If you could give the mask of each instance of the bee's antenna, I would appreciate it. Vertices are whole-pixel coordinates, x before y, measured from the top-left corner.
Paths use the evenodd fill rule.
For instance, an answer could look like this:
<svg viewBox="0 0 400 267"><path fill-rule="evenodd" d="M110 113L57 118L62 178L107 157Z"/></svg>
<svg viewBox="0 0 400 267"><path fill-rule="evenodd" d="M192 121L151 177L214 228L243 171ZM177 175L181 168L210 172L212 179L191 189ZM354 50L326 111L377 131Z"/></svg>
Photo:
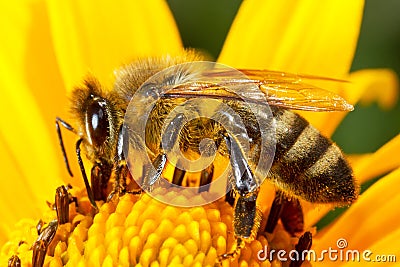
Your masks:
<svg viewBox="0 0 400 267"><path fill-rule="evenodd" d="M83 140L81 137L77 142L76 145L76 153L78 161L79 166L82 174L87 192L89 200L93 208L95 208L96 211L98 211L98 208L96 204L94 199L94 195L92 190L89 184L85 169L83 163L80 153L81 152L80 147L80 145Z"/></svg>
<svg viewBox="0 0 400 267"><path fill-rule="evenodd" d="M56 129L59 141L60 146L62 151L63 156L66 167L70 176L73 177L73 174L71 170L65 148L64 143L62 137L61 131L59 123L65 128L70 131L75 132L74 128L69 124L62 120L61 118L57 117L56 118Z"/></svg>

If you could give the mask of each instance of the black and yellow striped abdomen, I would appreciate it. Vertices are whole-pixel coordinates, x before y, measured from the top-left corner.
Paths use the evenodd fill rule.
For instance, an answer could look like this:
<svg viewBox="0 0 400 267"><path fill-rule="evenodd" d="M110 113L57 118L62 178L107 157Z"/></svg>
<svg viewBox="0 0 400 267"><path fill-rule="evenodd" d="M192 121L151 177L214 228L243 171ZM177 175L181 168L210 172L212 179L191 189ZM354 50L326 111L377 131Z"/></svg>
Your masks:
<svg viewBox="0 0 400 267"><path fill-rule="evenodd" d="M357 198L358 190L353 177L352 170L339 147L330 140L324 136L315 128L299 115L289 110L276 107L270 107L276 120L276 148L274 161L269 173L269 177L272 181L278 187L290 195L294 195L311 202L316 202L325 203L332 202L346 204L351 203Z"/></svg>

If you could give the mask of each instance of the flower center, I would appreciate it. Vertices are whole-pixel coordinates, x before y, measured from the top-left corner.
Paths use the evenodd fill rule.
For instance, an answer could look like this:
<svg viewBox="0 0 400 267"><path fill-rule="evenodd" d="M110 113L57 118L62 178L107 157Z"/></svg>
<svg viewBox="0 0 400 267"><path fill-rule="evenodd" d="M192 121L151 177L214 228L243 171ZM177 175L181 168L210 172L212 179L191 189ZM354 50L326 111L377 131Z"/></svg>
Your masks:
<svg viewBox="0 0 400 267"><path fill-rule="evenodd" d="M285 261L272 251L287 251L295 250L300 253L304 250L309 249L311 244L311 236L308 232L299 239L287 230L282 214L288 213L289 208L280 207L280 222L273 215L263 217L260 229L255 239L248 243L240 250L235 258L219 262L219 257L233 248L236 241L233 227L234 213L232 207L223 199L204 206L185 208L169 206L154 199L145 193L138 195L126 194L116 201L98 203L99 212L94 215L84 191L73 188L68 195L70 201L66 204L69 208L68 220L54 228L50 224L58 217L53 209L47 211L42 220L49 223L39 226L32 220L25 220L20 222L12 239L2 248L0 260L4 262L9 260L14 262L19 260L22 266L30 266L33 257L33 266L52 265L60 266L67 265L100 266L105 264L123 266L165 266L170 265L197 266L213 266L220 263L224 266L290 266L300 266L303 262L290 262L287 256ZM176 191L172 190L165 194L172 198L180 198L180 201L189 201L194 197L201 197L201 193L195 196L178 195ZM42 250L33 245L43 240ZM274 206L277 198L275 198L271 214L276 212ZM59 220L66 215L64 210L62 216L58 215ZM282 200L279 204L290 206ZM10 262L8 266L19 266Z"/></svg>

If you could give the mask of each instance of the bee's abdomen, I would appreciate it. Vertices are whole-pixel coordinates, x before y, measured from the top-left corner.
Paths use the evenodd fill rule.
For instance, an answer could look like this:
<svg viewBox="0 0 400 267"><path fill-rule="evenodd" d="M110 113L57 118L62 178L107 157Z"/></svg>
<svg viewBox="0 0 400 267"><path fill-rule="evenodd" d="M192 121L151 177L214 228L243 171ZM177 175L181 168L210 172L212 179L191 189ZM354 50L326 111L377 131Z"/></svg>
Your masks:
<svg viewBox="0 0 400 267"><path fill-rule="evenodd" d="M277 108L272 108L276 122L276 139L277 143L274 162L270 171L271 177L277 186L287 192L312 202L320 202L352 203L356 198L358 189L355 184L351 168L345 159L342 152L338 147L311 125L303 118L297 114L288 110Z"/></svg>

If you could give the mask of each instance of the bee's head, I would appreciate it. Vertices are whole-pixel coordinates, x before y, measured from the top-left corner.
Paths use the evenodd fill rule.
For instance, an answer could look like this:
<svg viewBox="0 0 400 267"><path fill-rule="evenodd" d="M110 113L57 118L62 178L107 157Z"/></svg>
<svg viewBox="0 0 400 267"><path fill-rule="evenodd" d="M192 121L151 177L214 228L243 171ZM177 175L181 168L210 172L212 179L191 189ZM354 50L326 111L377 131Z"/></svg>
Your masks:
<svg viewBox="0 0 400 267"><path fill-rule="evenodd" d="M79 133L84 140L86 151L88 158L94 161L112 160L112 155L118 136L118 130L122 121L123 111L117 97L111 93L102 90L98 81L93 78L87 78L84 82L83 86L77 87L72 93L72 112L74 117L78 119L78 129Z"/></svg>

